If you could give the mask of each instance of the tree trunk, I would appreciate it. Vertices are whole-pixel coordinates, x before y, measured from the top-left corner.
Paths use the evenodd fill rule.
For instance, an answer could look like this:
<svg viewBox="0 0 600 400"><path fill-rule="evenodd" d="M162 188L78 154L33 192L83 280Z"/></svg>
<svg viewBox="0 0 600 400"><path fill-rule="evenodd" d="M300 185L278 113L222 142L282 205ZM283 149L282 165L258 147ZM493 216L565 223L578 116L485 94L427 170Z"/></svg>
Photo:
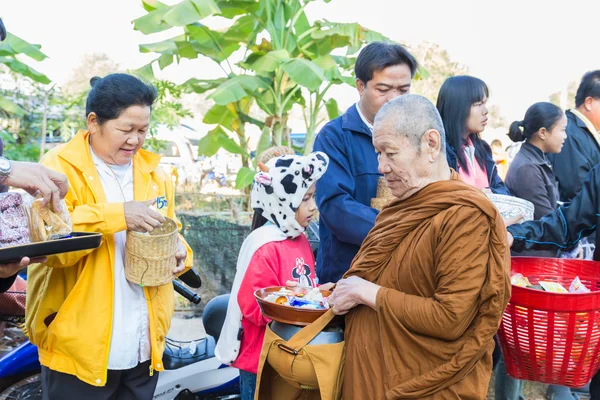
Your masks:
<svg viewBox="0 0 600 400"><path fill-rule="evenodd" d="M50 93L50 89L45 91L44 101L43 106L43 114L42 119L41 134L40 155L40 159L44 156L45 150L46 138L47 122L48 100Z"/></svg>

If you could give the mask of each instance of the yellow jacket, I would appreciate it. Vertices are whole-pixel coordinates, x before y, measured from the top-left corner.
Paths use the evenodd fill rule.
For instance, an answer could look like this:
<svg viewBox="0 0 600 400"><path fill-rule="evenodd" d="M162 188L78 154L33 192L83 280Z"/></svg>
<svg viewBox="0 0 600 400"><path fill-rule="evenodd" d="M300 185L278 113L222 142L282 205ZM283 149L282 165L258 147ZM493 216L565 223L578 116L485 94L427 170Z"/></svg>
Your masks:
<svg viewBox="0 0 600 400"><path fill-rule="evenodd" d="M90 152L87 131L80 131L71 141L48 152L41 162L50 168L63 173L68 177L70 188L65 199L70 213L74 231L98 232L103 234L102 244L96 249L62 254L49 257L47 263L30 265L28 272L26 323L31 342L38 347L41 364L53 370L74 375L90 385L102 386L106 385L108 360L111 336L114 292L113 273L114 241L113 234L126 229L126 222L122 203L107 203L102 185ZM166 196L168 203L167 216L181 225L174 215L174 191L169 176L158 167L160 156L140 149L133 159L134 189L134 200L141 201ZM162 361L166 335L169 330L174 310L174 293L172 284L159 287L144 288L149 314L150 340L152 351L150 373L163 370ZM186 270L192 266L192 251L184 240L187 249ZM48 328L43 320L53 313L58 313Z"/></svg>

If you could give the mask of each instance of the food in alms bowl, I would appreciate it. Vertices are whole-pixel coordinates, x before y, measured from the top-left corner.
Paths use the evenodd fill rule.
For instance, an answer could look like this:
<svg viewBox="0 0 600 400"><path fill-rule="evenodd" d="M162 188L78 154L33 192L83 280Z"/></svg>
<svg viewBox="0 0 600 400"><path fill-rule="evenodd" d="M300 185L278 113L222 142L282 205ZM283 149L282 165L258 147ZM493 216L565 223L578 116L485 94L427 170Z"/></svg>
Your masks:
<svg viewBox="0 0 600 400"><path fill-rule="evenodd" d="M328 301L328 297L324 297L319 288L313 288L304 293L298 293L283 287L278 291L272 292L265 297L264 300L281 305L285 305L298 308L317 310L325 310L330 308Z"/></svg>

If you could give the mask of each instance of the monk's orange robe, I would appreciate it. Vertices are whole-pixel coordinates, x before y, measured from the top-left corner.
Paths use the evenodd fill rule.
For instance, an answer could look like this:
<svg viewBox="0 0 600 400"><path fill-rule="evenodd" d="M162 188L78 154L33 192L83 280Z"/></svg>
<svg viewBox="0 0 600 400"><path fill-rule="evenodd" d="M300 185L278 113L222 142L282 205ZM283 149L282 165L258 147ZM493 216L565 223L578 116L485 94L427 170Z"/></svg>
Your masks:
<svg viewBox="0 0 600 400"><path fill-rule="evenodd" d="M346 316L346 359L342 399L346 400L383 399L485 399L492 368L493 339L510 296L510 259L505 226L498 211L482 192L460 181L453 170L451 179L432 183L406 200L392 202L381 212L374 227L365 240L346 277L355 275L382 286L377 295L375 310L363 305L354 309Z"/></svg>

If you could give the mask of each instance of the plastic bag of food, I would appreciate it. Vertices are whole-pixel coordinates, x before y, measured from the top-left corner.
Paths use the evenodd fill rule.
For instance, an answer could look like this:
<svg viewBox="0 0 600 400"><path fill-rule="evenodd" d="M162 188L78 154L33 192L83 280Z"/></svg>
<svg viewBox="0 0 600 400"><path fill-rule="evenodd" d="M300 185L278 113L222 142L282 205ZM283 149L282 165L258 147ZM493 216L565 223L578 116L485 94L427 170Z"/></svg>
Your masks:
<svg viewBox="0 0 600 400"><path fill-rule="evenodd" d="M551 282L541 281L538 283L542 286L544 290L548 292L559 293L569 293L561 284L556 282Z"/></svg>
<svg viewBox="0 0 600 400"><path fill-rule="evenodd" d="M26 206L21 195L17 193L0 193L0 248L8 247L27 244L31 242Z"/></svg>
<svg viewBox="0 0 600 400"><path fill-rule="evenodd" d="M515 274L511 277L511 284L517 286L522 287L526 287L531 286L531 284L528 279L528 278L519 273Z"/></svg>
<svg viewBox="0 0 600 400"><path fill-rule="evenodd" d="M581 281L579 277L577 276L572 282L569 288L569 293L589 293L590 291Z"/></svg>
<svg viewBox="0 0 600 400"><path fill-rule="evenodd" d="M30 232L32 242L39 242L69 237L72 232L72 225L66 204L63 199L61 202L61 210L55 211L51 203L44 206L42 197L38 196L31 203L29 208Z"/></svg>

